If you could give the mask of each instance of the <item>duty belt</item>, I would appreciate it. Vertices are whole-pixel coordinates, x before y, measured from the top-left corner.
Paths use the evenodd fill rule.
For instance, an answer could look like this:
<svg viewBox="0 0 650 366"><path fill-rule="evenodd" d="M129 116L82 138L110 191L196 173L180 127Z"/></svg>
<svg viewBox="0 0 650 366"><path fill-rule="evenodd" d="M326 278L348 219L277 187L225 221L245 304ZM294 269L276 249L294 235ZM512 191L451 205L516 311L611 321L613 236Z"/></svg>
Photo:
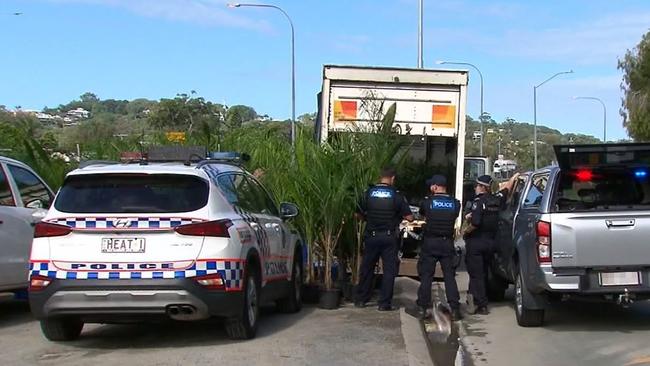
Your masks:
<svg viewBox="0 0 650 366"><path fill-rule="evenodd" d="M453 235L440 235L436 234L426 235L425 233L424 238L427 239L425 238L436 239L445 239L443 240L453 239Z"/></svg>
<svg viewBox="0 0 650 366"><path fill-rule="evenodd" d="M371 236L374 237L380 234L386 234L387 236L391 236L397 232L394 230L385 230L387 231L381 230L373 230L369 232L370 237Z"/></svg>

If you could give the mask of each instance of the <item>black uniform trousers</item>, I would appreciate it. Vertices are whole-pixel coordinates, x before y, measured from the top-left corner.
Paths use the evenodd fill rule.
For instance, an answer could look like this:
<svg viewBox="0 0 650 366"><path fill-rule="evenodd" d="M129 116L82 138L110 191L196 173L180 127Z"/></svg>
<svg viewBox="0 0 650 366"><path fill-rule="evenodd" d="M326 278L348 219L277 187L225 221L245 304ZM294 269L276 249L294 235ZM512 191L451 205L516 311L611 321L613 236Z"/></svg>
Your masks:
<svg viewBox="0 0 650 366"><path fill-rule="evenodd" d="M375 235L366 235L364 242L364 249L360 272L360 281L357 290L357 296L356 301L365 303L369 301L372 295L372 286L375 267L380 257L382 260L383 276L379 299L378 302L379 306L390 306L392 302L394 284L397 273L397 259L398 241L397 234L393 231L389 236L387 232L376 232Z"/></svg>
<svg viewBox="0 0 650 366"><path fill-rule="evenodd" d="M492 235L478 233L466 239L466 260L467 270L470 278L469 287L469 291L473 297L475 306L480 307L487 306L488 302L487 293L487 279L489 267L494 245L494 239Z"/></svg>
<svg viewBox="0 0 650 366"><path fill-rule="evenodd" d="M432 306L431 294L436 264L439 261L442 268L444 279L447 301L451 309L459 309L459 303L460 297L455 277L454 260L454 243L452 237L425 237L421 247L418 263L418 274L420 278L420 285L418 291L418 298L416 302L418 306L428 308Z"/></svg>

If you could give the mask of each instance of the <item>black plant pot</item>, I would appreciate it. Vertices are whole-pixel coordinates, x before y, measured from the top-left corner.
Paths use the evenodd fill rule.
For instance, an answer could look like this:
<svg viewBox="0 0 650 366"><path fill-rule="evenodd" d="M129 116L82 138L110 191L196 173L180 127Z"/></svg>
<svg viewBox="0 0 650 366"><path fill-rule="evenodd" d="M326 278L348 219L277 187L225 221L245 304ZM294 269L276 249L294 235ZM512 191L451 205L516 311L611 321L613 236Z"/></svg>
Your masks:
<svg viewBox="0 0 650 366"><path fill-rule="evenodd" d="M339 308L340 302L341 293L339 289L322 289L320 292L319 308L324 309L331 310Z"/></svg>
<svg viewBox="0 0 650 366"><path fill-rule="evenodd" d="M320 286L316 284L303 284L303 290L302 297L303 303L310 304L318 304L320 299Z"/></svg>

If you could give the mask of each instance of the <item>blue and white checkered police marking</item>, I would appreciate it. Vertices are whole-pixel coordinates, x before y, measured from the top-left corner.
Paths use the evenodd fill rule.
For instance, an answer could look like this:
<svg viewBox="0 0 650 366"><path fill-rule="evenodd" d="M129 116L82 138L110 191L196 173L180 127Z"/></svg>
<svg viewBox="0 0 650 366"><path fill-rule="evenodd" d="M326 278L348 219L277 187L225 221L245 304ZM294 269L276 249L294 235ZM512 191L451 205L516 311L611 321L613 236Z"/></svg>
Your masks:
<svg viewBox="0 0 650 366"><path fill-rule="evenodd" d="M62 270L56 267L52 263L42 262L36 262L30 263L30 274L42 276L55 279L90 280L150 279L167 279L190 278L214 274L220 274L225 283L226 289L232 291L241 289L242 285L244 266L243 261L229 260L220 261L218 260L209 260L207 261L196 261L188 268L181 270L117 271L106 270L96 271L80 271ZM110 264L104 264L104 268L110 268Z"/></svg>
<svg viewBox="0 0 650 366"><path fill-rule="evenodd" d="M127 218L113 218L99 217L93 218L89 217L81 218L60 218L49 220L47 222L68 226L75 229L164 229L170 229L178 226L190 224L204 221L204 220L185 218L145 218L141 217Z"/></svg>

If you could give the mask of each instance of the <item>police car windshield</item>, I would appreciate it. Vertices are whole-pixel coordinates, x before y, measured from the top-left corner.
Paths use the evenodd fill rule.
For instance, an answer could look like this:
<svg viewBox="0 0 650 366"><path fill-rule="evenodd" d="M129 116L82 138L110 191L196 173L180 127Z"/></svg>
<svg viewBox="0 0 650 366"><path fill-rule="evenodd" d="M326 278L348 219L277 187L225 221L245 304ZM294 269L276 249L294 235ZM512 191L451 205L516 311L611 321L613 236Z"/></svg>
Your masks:
<svg viewBox="0 0 650 366"><path fill-rule="evenodd" d="M115 175L100 174L96 175L81 175L68 177L64 183L53 206L59 211L69 213L179 213L195 211L202 208L207 204L209 189L208 183L200 178L188 175L156 174L123 174Z"/></svg>
<svg viewBox="0 0 650 366"><path fill-rule="evenodd" d="M556 199L556 209L561 212L585 211L601 209L622 210L647 209L650 204L650 176L647 168L619 167L603 167L597 168L572 169L562 172Z"/></svg>

